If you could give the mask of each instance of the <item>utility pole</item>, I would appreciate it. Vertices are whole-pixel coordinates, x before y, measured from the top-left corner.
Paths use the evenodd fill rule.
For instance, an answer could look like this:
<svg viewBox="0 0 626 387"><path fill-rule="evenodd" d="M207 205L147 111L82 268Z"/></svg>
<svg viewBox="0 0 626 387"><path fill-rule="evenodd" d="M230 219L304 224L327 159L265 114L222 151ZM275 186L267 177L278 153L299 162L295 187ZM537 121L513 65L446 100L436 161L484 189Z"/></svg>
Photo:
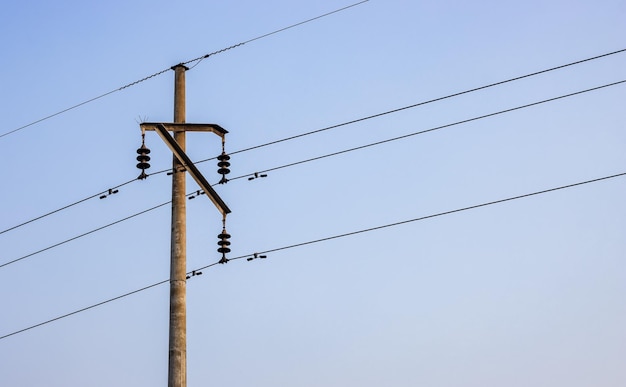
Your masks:
<svg viewBox="0 0 626 387"><path fill-rule="evenodd" d="M174 123L141 123L140 128L144 134L146 130L156 131L173 153L172 184L171 250L170 273L170 302L168 387L187 387L186 359L186 282L187 278L186 259L186 171L190 174L222 214L222 220L225 225L226 214L231 212L204 177L185 153L187 131L206 132L212 132L221 137L223 147L226 130L215 124L186 124L185 99L185 73L188 68L181 64L171 67L175 72L174 112ZM225 239L218 243L226 252L230 251L227 246L231 243ZM223 252L221 264L228 261L225 257L225 252ZM218 237L227 236L224 225L224 230ZM222 158L229 159L222 148ZM224 174L230 171L227 169L220 169ZM169 131L174 132L174 136L169 135ZM144 172L139 178L145 178ZM223 182L227 181L223 175ZM140 169L145 169L148 165Z"/></svg>
<svg viewBox="0 0 626 387"><path fill-rule="evenodd" d="M174 154L173 158L172 191L171 244L170 283L170 310L168 387L186 387L186 274L186 176L184 167L179 159ZM174 109L174 123L186 123L185 77L185 73L188 68L183 65L173 66L175 73ZM174 131L174 139L184 152L186 145L186 131Z"/></svg>

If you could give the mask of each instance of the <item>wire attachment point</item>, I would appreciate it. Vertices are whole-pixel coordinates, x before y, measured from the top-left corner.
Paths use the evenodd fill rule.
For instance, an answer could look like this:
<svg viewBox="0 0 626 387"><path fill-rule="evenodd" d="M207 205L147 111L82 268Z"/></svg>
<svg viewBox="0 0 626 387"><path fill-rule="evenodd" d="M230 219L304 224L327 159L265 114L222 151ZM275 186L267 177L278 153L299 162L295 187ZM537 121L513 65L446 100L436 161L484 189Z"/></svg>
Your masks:
<svg viewBox="0 0 626 387"><path fill-rule="evenodd" d="M268 257L265 255L260 255L260 253L254 253L252 257L247 258L247 261L251 261L259 258L264 259Z"/></svg>
<svg viewBox="0 0 626 387"><path fill-rule="evenodd" d="M219 241L217 243L220 247L216 250L223 255L219 262L221 264L227 263L229 261L226 257L226 253L230 253L232 251L229 247L231 243L229 240L231 235L227 233L225 226L225 222L226 220L224 216L223 223L223 230L218 236Z"/></svg>
<svg viewBox="0 0 626 387"><path fill-rule="evenodd" d="M248 182L249 181L259 178L263 178L267 177L267 174L262 174L258 172L255 172L253 176L248 178Z"/></svg>
<svg viewBox="0 0 626 387"><path fill-rule="evenodd" d="M193 199L201 195L203 195L206 193L202 190L197 190L196 192L188 197L189 200Z"/></svg>
<svg viewBox="0 0 626 387"><path fill-rule="evenodd" d="M139 163L135 166L140 169L141 169L141 173L138 177L139 180L144 180L149 176L145 172L146 169L150 168L149 160L150 162L150 156L148 156L150 150L145 145L145 132L142 131L142 143L141 147L137 151L138 155L136 159Z"/></svg>
<svg viewBox="0 0 626 387"><path fill-rule="evenodd" d="M230 169L229 168L231 164L229 163L230 157L231 156L227 155L223 150L222 154L217 157L218 161L218 163L217 164L219 168L217 172L222 175L222 177L218 184L224 184L228 182L226 175L230 173Z"/></svg>
<svg viewBox="0 0 626 387"><path fill-rule="evenodd" d="M115 194L119 192L119 190L111 188L109 190L108 188L108 193L106 193L100 196L99 199L103 199L111 195Z"/></svg>
<svg viewBox="0 0 626 387"><path fill-rule="evenodd" d="M202 275L202 272L200 271L193 270L190 275L189 273L186 277L187 280L194 276Z"/></svg>

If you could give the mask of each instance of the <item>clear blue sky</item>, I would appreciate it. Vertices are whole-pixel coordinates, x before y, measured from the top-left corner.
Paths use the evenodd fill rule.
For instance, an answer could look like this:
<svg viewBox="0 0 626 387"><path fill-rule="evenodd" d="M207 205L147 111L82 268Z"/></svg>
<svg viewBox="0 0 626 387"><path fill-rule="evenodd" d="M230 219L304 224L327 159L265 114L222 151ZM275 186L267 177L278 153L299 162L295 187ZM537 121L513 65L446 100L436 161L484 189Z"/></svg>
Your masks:
<svg viewBox="0 0 626 387"><path fill-rule="evenodd" d="M188 282L188 386L269 386L614 387L626 386L626 303L625 176L604 181L268 254L266 260L239 260L209 268ZM372 0L350 9L207 58L187 73L187 122L216 123L228 130L226 149L232 152L625 48L626 2L617 0L501 2ZM233 211L228 220L232 258L626 172L626 83L369 148L269 172L267 179L237 179L215 188ZM351 4L347 1L58 1L7 2L0 13L2 134L180 63ZM139 120L172 122L173 71L168 72L0 138L1 179L0 231L136 178L135 153L141 142ZM162 386L167 384L168 285L163 285L0 340L0 386ZM0 268L0 337L10 333L169 278L170 210L166 206ZM232 156L232 178L626 79L626 52L579 65ZM102 200L96 198L0 235L0 265L170 200L170 177L160 174L120 187L119 193ZM216 263L220 215L206 197L188 201L188 269ZM188 134L187 150L194 161L215 157L220 151L220 140L212 134ZM155 133L146 134L154 172L170 167L171 154ZM197 165L211 183L219 181L214 160Z"/></svg>

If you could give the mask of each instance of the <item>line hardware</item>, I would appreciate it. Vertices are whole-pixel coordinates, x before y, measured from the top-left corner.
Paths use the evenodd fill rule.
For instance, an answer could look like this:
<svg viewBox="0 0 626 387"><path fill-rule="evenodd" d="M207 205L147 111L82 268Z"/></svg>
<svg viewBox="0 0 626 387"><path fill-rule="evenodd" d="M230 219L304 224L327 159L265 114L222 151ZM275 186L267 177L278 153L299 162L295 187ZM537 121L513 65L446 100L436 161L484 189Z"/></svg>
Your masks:
<svg viewBox="0 0 626 387"><path fill-rule="evenodd" d="M197 190L197 191L189 196L188 197L189 200L193 199L201 195L203 195L205 194L204 191L200 190Z"/></svg>
<svg viewBox="0 0 626 387"><path fill-rule="evenodd" d="M174 174L174 173L181 172L186 172L186 170L183 165L176 170L173 170L166 173L166 175L170 176Z"/></svg>
<svg viewBox="0 0 626 387"><path fill-rule="evenodd" d="M262 174L258 172L254 172L253 176L249 177L248 180L249 181L251 181L259 178L263 178L267 177L267 174Z"/></svg>
<svg viewBox="0 0 626 387"><path fill-rule="evenodd" d="M222 231L218 236L218 240L219 239L217 243L220 247L216 250L223 255L222 256L219 262L221 264L227 263L229 261L226 257L226 254L231 252L231 249L229 247L231 243L229 239L231 238L231 235L227 233L226 229L224 227Z"/></svg>
<svg viewBox="0 0 626 387"><path fill-rule="evenodd" d="M100 196L99 199L104 199L109 196L115 194L116 194L120 191L117 189L109 188L108 191L108 193L106 193Z"/></svg>
<svg viewBox="0 0 626 387"><path fill-rule="evenodd" d="M257 259L263 259L267 258L267 255L261 255L258 253L254 253L253 256L246 259L247 261L251 261Z"/></svg>
<svg viewBox="0 0 626 387"><path fill-rule="evenodd" d="M202 275L203 273L201 271L193 270L191 273L186 276L187 281L188 280L192 277Z"/></svg>
<svg viewBox="0 0 626 387"><path fill-rule="evenodd" d="M217 166L220 168L216 171L221 175L221 181L220 179L219 184L225 184L229 181L228 180L225 176L231 172L229 168L231 164L230 165L229 159L230 161L230 156L228 155L223 151L222 151L221 155L217 156L218 161Z"/></svg>
<svg viewBox="0 0 626 387"><path fill-rule="evenodd" d="M138 157L137 155L136 159L139 163L135 166L139 169L141 169L141 173L137 179L142 180L146 179L149 176L145 172L146 169L150 168L149 162L151 157L147 155L150 153L150 149L146 147L145 142L145 132L142 132L142 143L141 147L137 149Z"/></svg>

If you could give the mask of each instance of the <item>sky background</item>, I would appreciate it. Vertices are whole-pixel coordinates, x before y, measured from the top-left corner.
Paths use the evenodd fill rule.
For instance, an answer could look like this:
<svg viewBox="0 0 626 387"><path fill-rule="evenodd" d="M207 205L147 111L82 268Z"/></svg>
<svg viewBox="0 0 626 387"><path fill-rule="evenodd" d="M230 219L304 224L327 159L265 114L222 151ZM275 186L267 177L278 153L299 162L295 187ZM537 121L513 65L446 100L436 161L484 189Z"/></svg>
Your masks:
<svg viewBox="0 0 626 387"><path fill-rule="evenodd" d="M188 281L188 386L431 386L435 387L626 386L626 302L625 176L582 186L271 253L266 260L238 260L210 267ZM430 1L372 0L358 6L209 57L187 72L187 122L218 124L228 130L226 150L232 152L626 48L626 1ZM260 180L235 179L215 189L232 210L227 223L233 258L626 172L626 83L615 86L271 172ZM46 1L5 2L0 17L2 134L173 66L348 5L350 1ZM0 231L135 179L140 121L172 122L174 72L160 75L0 138L1 180ZM167 384L169 286L165 284L0 340L0 386L163 386ZM167 279L169 275L170 210L168 205L0 268L0 337ZM555 71L232 156L233 178L626 79L626 52ZM171 200L171 178L163 173L125 185L105 200L97 197L0 235L0 265ZM188 270L216 263L220 215L206 196L188 201ZM221 152L219 138L211 134L188 133L187 152L194 161L213 157ZM154 132L146 133L153 173L171 167L171 153ZM197 165L211 183L219 181L214 160ZM188 193L197 189L194 180L187 179Z"/></svg>

